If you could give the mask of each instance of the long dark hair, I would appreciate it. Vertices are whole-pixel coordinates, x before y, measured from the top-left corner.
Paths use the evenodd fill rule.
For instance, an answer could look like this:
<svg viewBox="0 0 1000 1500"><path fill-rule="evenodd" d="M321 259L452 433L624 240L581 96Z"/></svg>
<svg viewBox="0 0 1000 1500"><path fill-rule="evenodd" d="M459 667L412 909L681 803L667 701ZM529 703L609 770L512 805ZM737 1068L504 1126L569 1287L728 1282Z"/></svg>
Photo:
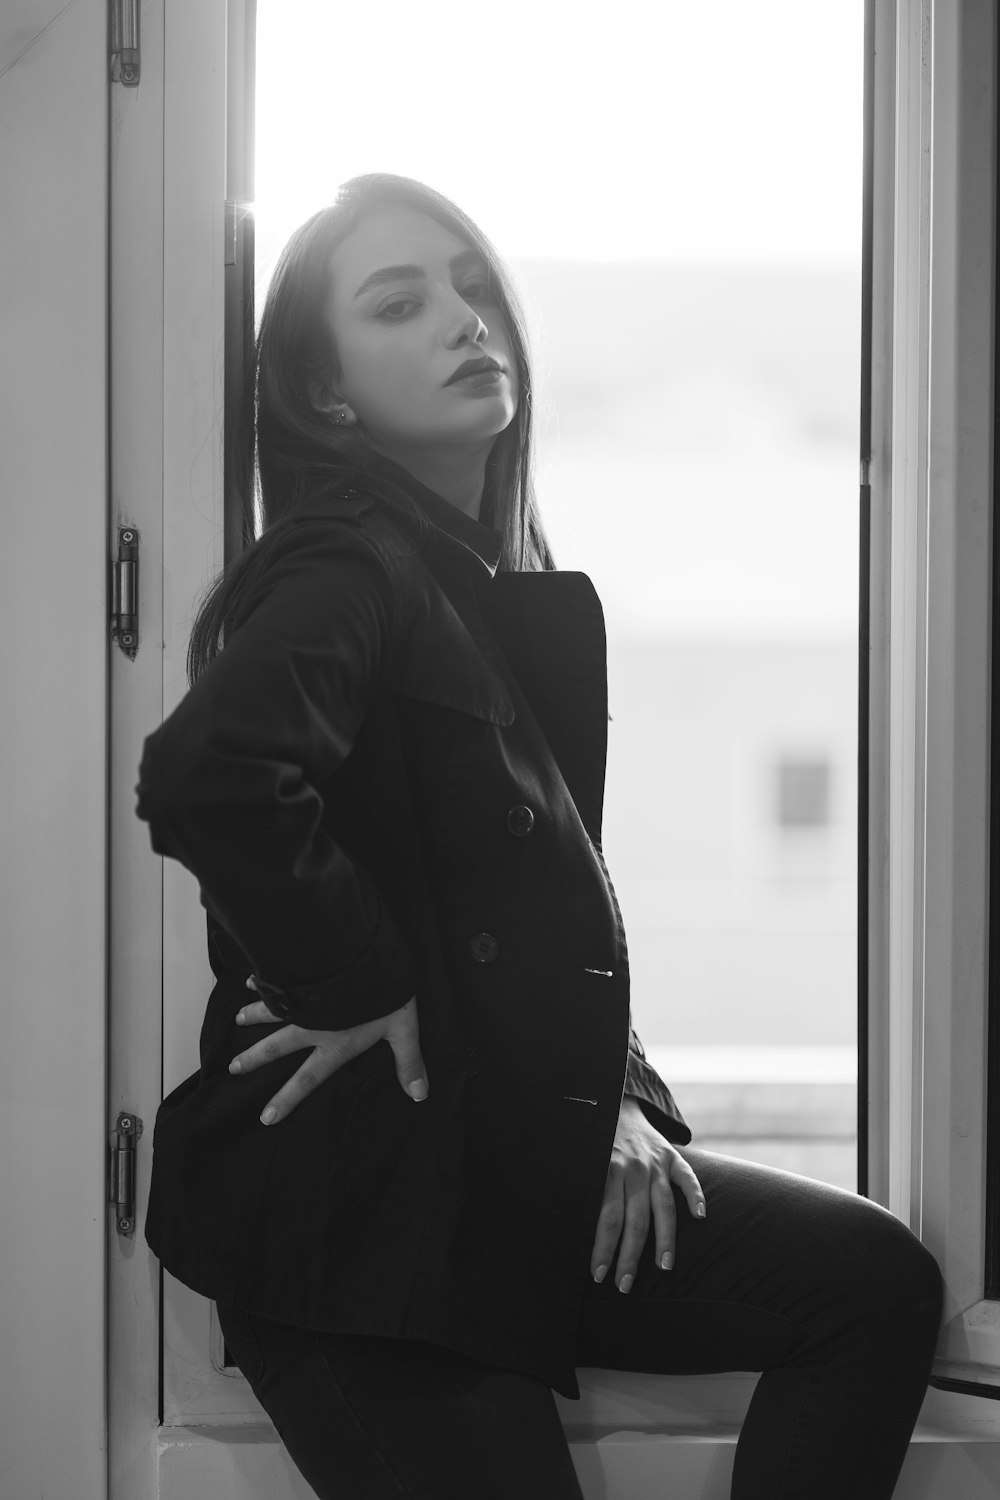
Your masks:
<svg viewBox="0 0 1000 1500"><path fill-rule="evenodd" d="M337 352L323 313L329 290L329 261L334 250L368 213L387 207L408 207L427 214L480 252L509 329L520 393L515 417L494 443L487 462L480 518L502 534L501 569L508 571L548 569L554 565L536 507L532 473L532 384L525 316L509 272L489 240L464 212L441 194L415 180L377 172L346 181L330 206L319 211L293 233L278 261L269 289L243 394L240 419L229 452L242 501L244 549L211 587L198 610L188 648L188 676L193 682L221 650L226 626L299 506L321 493L333 499L348 488L363 488L419 537L426 527L415 501L378 471L371 445L359 427L338 428L314 408L311 395L318 382L335 383L339 373Z"/></svg>

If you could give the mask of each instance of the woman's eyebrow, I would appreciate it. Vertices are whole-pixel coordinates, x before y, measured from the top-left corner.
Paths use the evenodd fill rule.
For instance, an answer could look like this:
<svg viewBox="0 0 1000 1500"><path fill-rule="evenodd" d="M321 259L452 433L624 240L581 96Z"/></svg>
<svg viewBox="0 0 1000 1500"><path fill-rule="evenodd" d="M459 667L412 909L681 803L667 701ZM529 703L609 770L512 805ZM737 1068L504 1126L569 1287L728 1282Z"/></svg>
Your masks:
<svg viewBox="0 0 1000 1500"><path fill-rule="evenodd" d="M426 279L426 269L416 264L408 264L383 267L371 273L361 284L354 295L354 301L372 287L387 282L404 279ZM482 257L477 251L469 249L461 252L449 261L449 270L455 272L468 264L482 262Z"/></svg>

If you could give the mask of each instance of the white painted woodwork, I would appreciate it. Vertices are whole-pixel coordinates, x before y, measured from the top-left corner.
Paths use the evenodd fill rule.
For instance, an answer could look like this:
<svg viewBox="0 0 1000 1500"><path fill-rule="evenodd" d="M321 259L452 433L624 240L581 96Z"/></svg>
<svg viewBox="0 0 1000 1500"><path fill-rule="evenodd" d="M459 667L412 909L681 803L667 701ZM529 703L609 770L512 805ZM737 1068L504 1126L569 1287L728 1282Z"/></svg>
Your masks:
<svg viewBox="0 0 1000 1500"><path fill-rule="evenodd" d="M925 856L923 893L923 1035L919 1172L922 1234L946 1270L948 1330L941 1349L950 1373L960 1373L968 1353L983 1375L1000 1387L1000 1305L989 1308L990 1337L973 1346L965 1338L967 1313L982 1298L985 1258L985 1186L987 933L989 908L991 525L993 477L996 159L995 150L997 11L987 0L934 9L933 210L931 224L930 364L927 492L926 707Z"/></svg>
<svg viewBox="0 0 1000 1500"><path fill-rule="evenodd" d="M142 18L140 87L112 89L112 531L125 519L141 531L140 651L135 662L115 661L112 685L111 842L112 855L111 983L111 1097L114 1110L128 1106L144 1119L137 1208L141 1226L146 1205L154 1117L162 1095L197 1067L198 1027L212 980L205 951L204 917L195 881L178 865L152 855L147 828L134 817L134 785L143 740L185 692L185 645L198 598L222 563L222 370L226 116L226 0L145 0ZM112 1240L109 1289L111 1500L150 1500L161 1492L158 1471L160 1318L165 1322L163 1398L168 1420L184 1412L190 1387L239 1394L220 1410L231 1416L253 1401L243 1381L220 1375L211 1367L208 1334L199 1341L187 1331L209 1321L210 1305L170 1278L162 1310L160 1271L140 1232L130 1246Z"/></svg>
<svg viewBox="0 0 1000 1500"><path fill-rule="evenodd" d="M198 600L223 563L223 367L227 96L227 0L172 0L166 9L164 72L164 246L163 445L164 715L184 693L186 644ZM198 1037L204 1008L213 980L207 961L204 917L195 880L173 860L163 865L163 1089L166 1094L198 1067ZM163 1277L163 1419L166 1424L225 1413L260 1411L245 1385L214 1370L210 1355L211 1305L171 1277Z"/></svg>
<svg viewBox="0 0 1000 1500"><path fill-rule="evenodd" d="M106 545L106 0L17 0L0 6L0 265L2 269L2 411L3 544L0 548L0 680L4 689L0 740L0 952L3 956L4 1025L0 1061L0 1206L3 1250L0 1262L0 1492L5 1500L36 1500L40 1496L101 1500L105 1493L104 1239L106 1216L105 1008L106 874L105 826L108 576Z"/></svg>
<svg viewBox="0 0 1000 1500"><path fill-rule="evenodd" d="M892 537L890 504L893 468L892 425L895 223L894 202L896 85L896 5L892 1L874 5L866 43L874 53L872 197L873 201L871 375L871 453L868 471L860 476L871 484L869 544L869 735L868 906L869 940L868 969L868 1193L884 1205L889 1199L889 1077L890 901L888 819L890 800L890 699L890 568Z"/></svg>
<svg viewBox="0 0 1000 1500"><path fill-rule="evenodd" d="M943 6L930 0L876 6L876 93L874 454L872 463L873 581L871 881L872 1192L919 1233L941 1262L948 1292L939 1372L971 1377L967 1362L1000 1381L1000 1318L983 1306L987 984L992 435L994 147L996 12L989 0Z"/></svg>
<svg viewBox="0 0 1000 1500"><path fill-rule="evenodd" d="M581 1402L556 1398L585 1500L661 1500L667 1493L675 1500L727 1500L739 1426L756 1382L754 1376L688 1377L651 1376L589 1369L580 1372ZM269 1425L164 1429L159 1458L164 1491L174 1500L245 1500L252 1495L270 1500L313 1500ZM1000 1486L1000 1412L992 1401L963 1402L962 1398L931 1391L903 1468L893 1500L935 1500L946 1495L968 1500L993 1500Z"/></svg>
<svg viewBox="0 0 1000 1500"><path fill-rule="evenodd" d="M128 522L139 531L139 648L134 663L115 651L112 656L110 734L109 1111L132 1110L145 1124L137 1148L137 1233L131 1242L110 1233L108 1266L109 1432L109 1500L155 1500L155 1442L158 1428L160 1271L141 1234L148 1194L154 1117L161 1098L162 936L162 867L150 851L147 827L135 817L135 786L143 736L160 721L163 694L162 603L163 459L163 0L144 0L141 23L141 82L137 88L110 85L110 113L113 147L110 166L111 283L110 287L111 496L108 546L117 546L117 526Z"/></svg>

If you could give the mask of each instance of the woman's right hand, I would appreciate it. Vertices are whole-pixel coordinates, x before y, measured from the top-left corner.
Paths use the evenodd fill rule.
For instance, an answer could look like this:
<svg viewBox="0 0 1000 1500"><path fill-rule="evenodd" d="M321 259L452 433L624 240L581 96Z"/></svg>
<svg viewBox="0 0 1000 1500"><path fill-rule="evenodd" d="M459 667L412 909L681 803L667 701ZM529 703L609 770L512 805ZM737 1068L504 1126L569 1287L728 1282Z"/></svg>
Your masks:
<svg viewBox="0 0 1000 1500"><path fill-rule="evenodd" d="M230 1074L244 1074L286 1055L311 1048L309 1056L268 1103L260 1117L265 1125L276 1123L292 1112L309 1094L350 1059L362 1053L384 1037L389 1043L395 1058L397 1076L404 1091L417 1102L428 1097L427 1075L420 1049L416 1000L413 996L404 1006L378 1019L346 1030L310 1030L288 1024L234 1057L229 1066ZM261 1024L277 1020L262 999L244 1006L235 1019L239 1025Z"/></svg>

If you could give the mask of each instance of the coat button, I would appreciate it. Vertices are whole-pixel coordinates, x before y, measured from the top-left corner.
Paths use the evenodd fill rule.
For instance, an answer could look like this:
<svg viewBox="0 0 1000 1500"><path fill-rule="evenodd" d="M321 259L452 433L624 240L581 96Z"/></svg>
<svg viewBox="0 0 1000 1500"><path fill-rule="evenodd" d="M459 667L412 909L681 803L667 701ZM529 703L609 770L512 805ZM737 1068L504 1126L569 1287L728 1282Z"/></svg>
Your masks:
<svg viewBox="0 0 1000 1500"><path fill-rule="evenodd" d="M497 939L489 933L479 933L470 941L470 951L473 957L478 963L492 963L499 955L499 945Z"/></svg>
<svg viewBox="0 0 1000 1500"><path fill-rule="evenodd" d="M534 826L535 818L530 807L523 805L517 805L508 810L506 822L509 832L513 835L519 837L525 837L530 834Z"/></svg>

